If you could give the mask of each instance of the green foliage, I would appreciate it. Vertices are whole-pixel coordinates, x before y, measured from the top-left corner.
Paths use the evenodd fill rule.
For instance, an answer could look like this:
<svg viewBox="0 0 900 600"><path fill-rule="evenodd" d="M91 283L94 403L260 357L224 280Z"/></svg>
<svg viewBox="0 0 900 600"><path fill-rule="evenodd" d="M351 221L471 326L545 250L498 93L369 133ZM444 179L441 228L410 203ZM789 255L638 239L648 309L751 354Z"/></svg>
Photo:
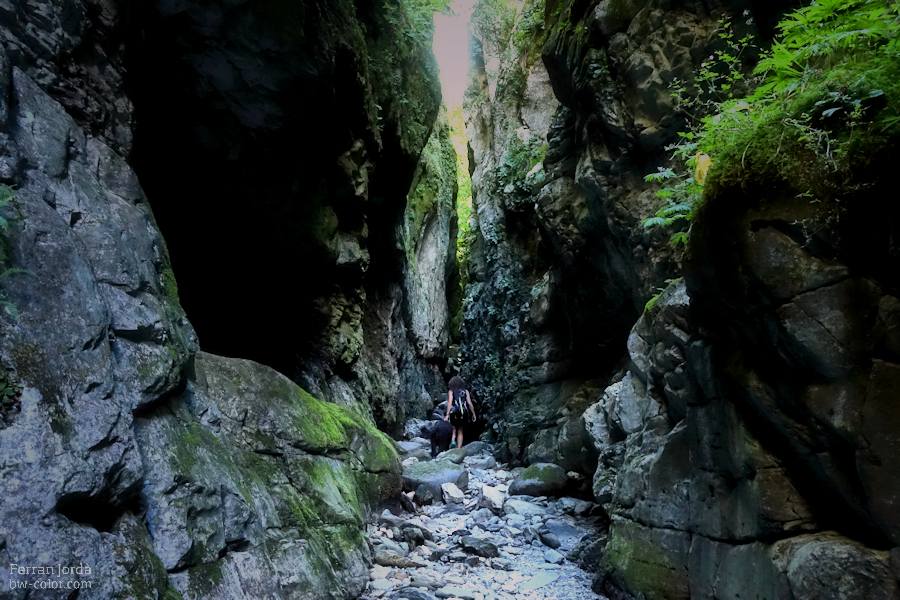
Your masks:
<svg viewBox="0 0 900 600"><path fill-rule="evenodd" d="M425 227L433 215L439 210L449 212L453 210L453 192L456 186L458 157L453 146L450 125L442 110L442 116L438 119L422 152L407 198L407 207L405 213L405 243L408 259L411 265L415 266L415 251Z"/></svg>
<svg viewBox="0 0 900 600"><path fill-rule="evenodd" d="M699 155L691 155L698 148L694 133L680 133L681 143L666 148L672 150L674 159L684 165L685 169L677 173L673 169L660 167L657 172L645 176L645 182L660 182L664 181L669 184L657 191L656 196L665 199L666 203L660 208L654 216L643 221L643 226L648 228L657 227L668 227L672 225L682 225L674 234L670 240L673 245L686 244L694 214L694 210L700 200L704 185L696 180L695 172Z"/></svg>
<svg viewBox="0 0 900 600"><path fill-rule="evenodd" d="M6 185L0 185L0 209L6 208L14 198L16 194L14 189ZM4 307L11 316L16 319L18 318L18 312L16 307L7 300L4 293L0 291L0 306ZM4 235L0 234L0 265L8 260L8 244ZM24 269L16 268L6 268L0 274L0 281L14 274L33 274L32 272ZM0 215L0 230L4 234L9 231L10 220Z"/></svg>
<svg viewBox="0 0 900 600"><path fill-rule="evenodd" d="M670 147L673 151L673 157L682 161L686 169L679 174L671 169L660 167L658 172L647 175L645 181L665 181L669 184L656 193L657 197L666 199L666 203L651 217L643 222L644 227L668 227L673 224L682 226L670 239L671 245L686 244L690 233L690 225L694 217L694 209L700 201L704 186L694 176L698 155L686 157L697 148L697 143L693 141L694 133L681 133L682 139L686 142Z"/></svg>
<svg viewBox="0 0 900 600"><path fill-rule="evenodd" d="M458 223L457 258L462 266L467 259L468 250L475 237L471 220L472 216L472 187L468 159L468 144L465 135L465 126L462 114L462 106L455 106L449 111L450 123L450 136L456 153L457 165L457 184L458 188L456 205L457 209Z"/></svg>
<svg viewBox="0 0 900 600"><path fill-rule="evenodd" d="M548 145L537 136L532 136L527 142L523 142L518 136L512 136L507 151L502 158L497 169L498 182L501 188L508 190L508 186L512 186L514 191L519 191L528 194L530 190L526 184L526 177L533 168L545 158Z"/></svg>
<svg viewBox="0 0 900 600"><path fill-rule="evenodd" d="M750 57L754 56L757 48L751 35L746 35L737 39L731 23L723 19L718 21L718 36L725 48L716 50L704 60L694 74L693 84L676 79L669 85L676 105L689 119L692 130L697 130L701 119L709 114L718 112L720 104L743 96L759 84L760 79L745 62Z"/></svg>
<svg viewBox="0 0 900 600"><path fill-rule="evenodd" d="M12 200L16 194L14 189L7 185L0 185L0 208L6 207ZM0 214L0 230L7 232L9 228L9 221ZM0 248L0 252L4 254L0 254L0 258L5 258L5 248Z"/></svg>
<svg viewBox="0 0 900 600"><path fill-rule="evenodd" d="M18 380L13 372L7 370L4 366L0 365L0 414L6 414L12 410L19 404L23 386Z"/></svg>
<svg viewBox="0 0 900 600"><path fill-rule="evenodd" d="M685 241L693 218L700 212L703 189L693 181L688 158L702 152L712 157L711 182L744 185L750 177L765 181L784 180L816 201L832 200L839 205L840 197L857 189L856 173L870 161L874 153L900 132L900 5L890 0L819 0L786 16L779 25L780 36L750 74L745 73L740 59L754 43L749 37L737 40L725 22L720 33L728 48L705 61L695 77L697 89L676 81L673 94L689 119L690 131L672 148L686 169L679 173L663 170L651 176L657 180L672 179L678 183L659 192L668 202L656 216L644 222L647 227L670 225L679 221L687 226L672 240Z"/></svg>
<svg viewBox="0 0 900 600"><path fill-rule="evenodd" d="M830 69L844 62L857 60L874 52L885 51L888 55L900 52L900 4L890 0L818 0L788 15L779 24L780 38L758 64L756 72L768 76L767 82L756 90L755 99L765 98L769 94L777 94L799 89L818 71Z"/></svg>
<svg viewBox="0 0 900 600"><path fill-rule="evenodd" d="M433 15L437 12L448 14L451 10L450 6L451 0L395 0L394 2L384 1L384 8L390 23L397 29L403 31L406 37L420 45L430 48L432 43L433 29Z"/></svg>
<svg viewBox="0 0 900 600"><path fill-rule="evenodd" d="M533 0L524 4L512 35L512 49L517 57L525 57L528 65L532 64L539 58L545 37L544 15L545 9L545 0Z"/></svg>
<svg viewBox="0 0 900 600"><path fill-rule="evenodd" d="M672 245L687 244L695 209L700 204L709 156L700 151L704 120L710 113L721 114L725 105L753 87L758 82L747 74L749 70L744 64L744 57L755 47L751 35L737 38L731 23L720 19L718 34L725 48L716 51L703 62L694 74L694 83L690 85L676 78L670 86L677 107L688 117L689 132L679 132L680 140L665 149L672 152L672 161L680 167L677 172L670 168L659 168L658 172L646 176L645 181L666 181L667 185L655 194L667 201L654 216L643 221L644 228L678 226L670 241ZM698 160L706 161L706 165L698 164Z"/></svg>
<svg viewBox="0 0 900 600"><path fill-rule="evenodd" d="M502 0L480 0L474 5L470 23L473 33L481 40L486 52L500 56L507 50L510 45L511 37L516 24L516 10L513 4Z"/></svg>
<svg viewBox="0 0 900 600"><path fill-rule="evenodd" d="M782 36L756 68L757 74L768 77L746 100L723 103L717 114L703 118L701 147L713 154L717 164L711 175L718 183L742 183L750 172L767 179L780 178L810 192L816 200L836 200L855 189L856 175L900 130L900 49L896 40L900 23L900 5L888 0L856 0L849 2L820 1L787 16L779 26Z"/></svg>
<svg viewBox="0 0 900 600"><path fill-rule="evenodd" d="M527 0L518 13L514 2L503 0L479 0L473 8L470 25L475 35L481 40L487 54L498 56L504 64L521 62L526 66L534 63L538 58L545 36L544 18L545 0Z"/></svg>
<svg viewBox="0 0 900 600"><path fill-rule="evenodd" d="M380 143L383 135L398 137L404 150L417 154L427 142L429 128L425 125L437 109L440 102L437 64L431 49L433 34L433 15L436 10L449 10L447 0L386 0L378 14L377 35L365 35L369 59L360 73L362 80L371 85L373 93L367 95L369 121L376 133L376 138Z"/></svg>

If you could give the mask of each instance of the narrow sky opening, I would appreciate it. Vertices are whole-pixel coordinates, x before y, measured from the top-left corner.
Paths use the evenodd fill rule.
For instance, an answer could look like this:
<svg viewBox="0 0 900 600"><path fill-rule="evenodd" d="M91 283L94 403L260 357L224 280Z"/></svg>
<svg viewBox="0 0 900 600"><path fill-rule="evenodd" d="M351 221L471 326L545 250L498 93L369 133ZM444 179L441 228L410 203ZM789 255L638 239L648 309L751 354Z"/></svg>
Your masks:
<svg viewBox="0 0 900 600"><path fill-rule="evenodd" d="M467 76L469 55L468 50L468 25L473 7L477 0L455 0L450 6L455 16L435 14L434 19L435 28L433 46L433 50L439 65L441 83L444 101L450 109L461 104L467 83Z"/></svg>
<svg viewBox="0 0 900 600"><path fill-rule="evenodd" d="M468 28L473 8L478 0L454 0L450 6L454 16L435 14L434 19L435 28L433 42L433 50L439 66L443 100L447 106L450 120L450 135L457 157L458 192L456 205L459 225L457 245L457 254L460 262L464 262L473 225L472 217L472 197L465 126L462 114L462 101L468 81L469 54L468 47Z"/></svg>

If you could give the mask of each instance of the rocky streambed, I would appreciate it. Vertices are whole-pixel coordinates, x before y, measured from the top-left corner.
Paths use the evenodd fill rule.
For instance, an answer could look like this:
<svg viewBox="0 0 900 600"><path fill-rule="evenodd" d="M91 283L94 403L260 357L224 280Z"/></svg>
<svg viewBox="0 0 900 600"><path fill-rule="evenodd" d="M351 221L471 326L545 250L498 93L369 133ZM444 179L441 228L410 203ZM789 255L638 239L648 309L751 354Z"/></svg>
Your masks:
<svg viewBox="0 0 900 600"><path fill-rule="evenodd" d="M578 482L555 465L535 465L511 470L496 461L490 445L479 441L441 454L431 461L427 439L417 438L400 444L404 454L404 490L398 510L385 510L367 532L375 561L366 590L359 600L385 599L432 600L439 598L456 598L467 600L604 599L591 590L591 576L579 565L604 532L605 516L596 504L564 495Z"/></svg>

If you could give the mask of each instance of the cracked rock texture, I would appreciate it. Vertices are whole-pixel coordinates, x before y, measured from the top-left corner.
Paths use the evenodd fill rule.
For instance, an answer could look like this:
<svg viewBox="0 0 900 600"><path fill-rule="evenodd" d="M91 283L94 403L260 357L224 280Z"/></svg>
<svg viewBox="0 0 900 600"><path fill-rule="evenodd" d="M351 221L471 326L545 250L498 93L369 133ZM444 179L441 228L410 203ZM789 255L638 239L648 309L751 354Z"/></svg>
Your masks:
<svg viewBox="0 0 900 600"><path fill-rule="evenodd" d="M498 49L484 35L473 42L474 67L467 98L477 236L467 266L470 283L462 331L463 374L473 382L509 460L529 464L551 462L585 475L590 492L609 516L608 529L589 542L578 560L597 574L594 589L611 597L735 599L900 598L896 566L900 429L895 402L900 360L894 331L898 314L895 239L900 221L894 207L872 222L875 199L888 194L891 148L873 158L865 189L843 204L811 205L791 181L771 181L749 169L743 185L711 187L686 249L673 251L667 242L671 233L644 229L640 222L655 213L660 202L643 176L669 164L666 148L683 126L666 87L673 77L689 81L700 62L715 50L717 19L730 18L740 30L767 38L778 13L761 2L547 1L540 32L526 44ZM543 103L548 119L524 119L542 85L552 87L554 101ZM527 31L530 2L517 4L519 31ZM665 286L682 268L685 278Z"/></svg>
<svg viewBox="0 0 900 600"><path fill-rule="evenodd" d="M4 268L24 269L0 280L5 299L18 310L0 315L0 367L6 380L22 383L21 397L0 412L0 559L26 567L88 565L92 587L79 590L78 598L351 598L361 593L372 559L361 530L371 510L401 491L400 468L393 442L374 428L376 420L388 429L432 407L429 391L442 390L448 319L435 307L423 315L407 295L444 297L453 262L455 179L444 159L445 126L433 127L439 101L432 58L418 46L393 47L402 18L370 3L298 3L274 18L260 3L121 3L111 0L32 0L0 3L0 183L15 188L15 197L1 212L11 226L4 236ZM184 311L169 250L155 218L164 214L182 257L214 247L217 262L228 263L227 291L192 308L204 318L224 306L235 318L210 329L252 346L241 328L267 332L288 369L318 400L267 365L200 352L198 336ZM314 160L309 145L292 154L283 150L297 147L296 115L326 87L342 98L334 121L318 115L317 125L336 128ZM298 220L307 224L291 256L248 241L242 255L250 262L232 261L242 225L249 237L267 220L285 224L265 234L277 244L296 241L282 235ZM3 598L69 598L71 589L28 590L36 575L13 575ZM217 178L215 148L241 147L225 156L223 184L241 198L237 206L210 187L200 194L189 182ZM313 265L305 295L276 294L286 268ZM172 120L160 134L184 133L156 147L151 134L174 105L206 121ZM256 167L285 168L285 164L309 166L305 188ZM405 210L413 178L431 194L414 215ZM227 252L206 243L210 230L227 235ZM146 66L155 59L170 78L164 86ZM428 165L416 167L433 129L435 133ZM142 55L162 38L169 54ZM187 289L206 282L187 267ZM427 267L415 272L406 264L411 253ZM183 68L194 69L188 103ZM293 323L315 324L296 337ZM382 36L363 37L364 21ZM387 100L402 92L412 106ZM192 221L205 210L206 222Z"/></svg>

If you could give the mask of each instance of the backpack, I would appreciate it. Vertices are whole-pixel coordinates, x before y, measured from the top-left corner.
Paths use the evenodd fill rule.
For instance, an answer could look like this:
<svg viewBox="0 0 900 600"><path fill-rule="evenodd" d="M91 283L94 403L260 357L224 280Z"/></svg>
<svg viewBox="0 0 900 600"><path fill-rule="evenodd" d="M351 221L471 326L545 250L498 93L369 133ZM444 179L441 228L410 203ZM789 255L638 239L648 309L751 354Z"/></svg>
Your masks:
<svg viewBox="0 0 900 600"><path fill-rule="evenodd" d="M455 392L453 395L454 399L451 408L451 413L457 413L461 416L465 415L467 411L467 404L465 398L466 391L463 390L459 392L459 396Z"/></svg>

